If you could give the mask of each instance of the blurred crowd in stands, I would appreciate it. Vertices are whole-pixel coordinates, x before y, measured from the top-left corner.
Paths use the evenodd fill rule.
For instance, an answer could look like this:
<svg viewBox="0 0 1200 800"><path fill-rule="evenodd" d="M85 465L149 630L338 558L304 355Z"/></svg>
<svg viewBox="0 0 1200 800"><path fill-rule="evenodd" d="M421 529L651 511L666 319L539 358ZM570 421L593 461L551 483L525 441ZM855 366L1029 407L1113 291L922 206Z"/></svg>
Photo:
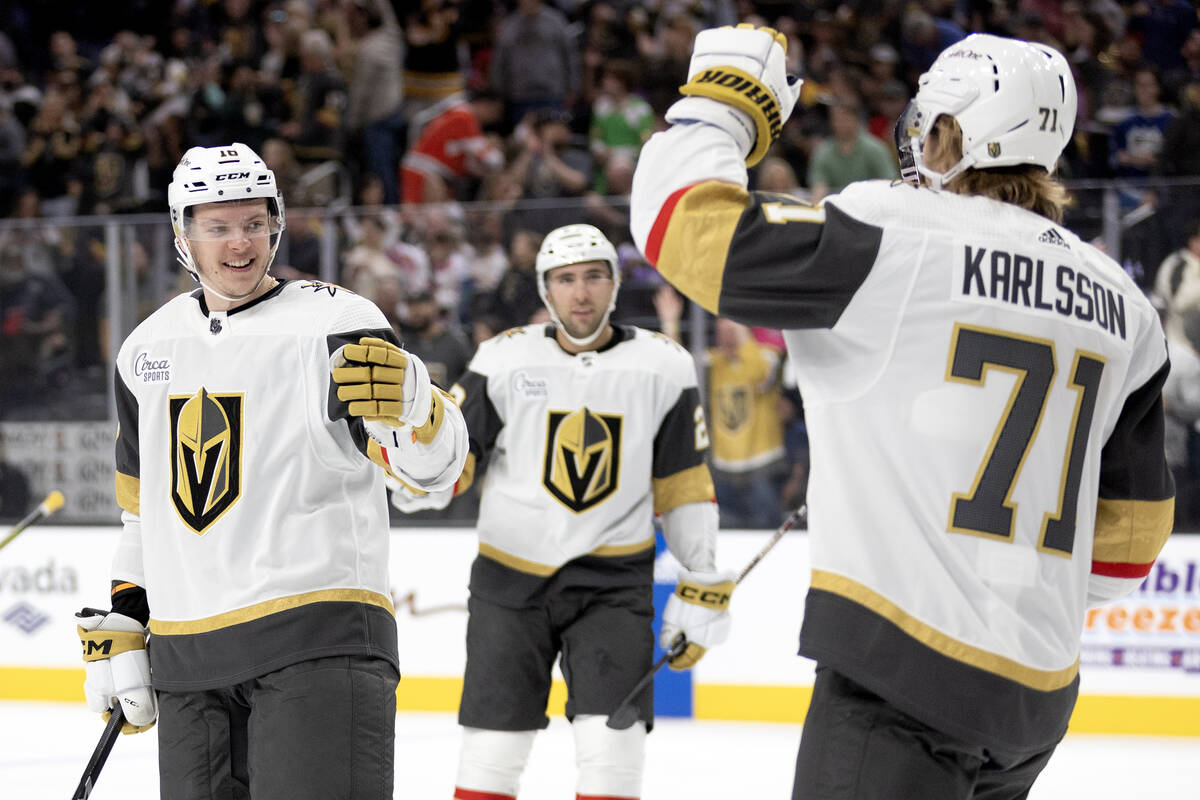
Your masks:
<svg viewBox="0 0 1200 800"><path fill-rule="evenodd" d="M743 22L772 25L788 38L789 71L805 78L800 104L771 152L751 173L753 186L815 201L855 180L898 177L892 129L922 74L940 50L970 32L983 31L1045 42L1064 52L1075 68L1080 97L1076 134L1059 168L1066 181L1120 180L1119 212L1126 228L1123 263L1140 285L1160 298L1182 360L1198 362L1177 399L1180 477L1195 487L1200 465L1195 421L1200 414L1200 231L1200 168L1200 31L1195 4L1186 0L525 0L128 0L119 3L9 0L0 11L0 420L44 417L55 390L83 382L98 400L81 409L77 390L65 416L104 418L108 350L106 249L115 246L102 227L69 217L154 214L162 219L137 225L121 262L138 287L155 275L168 293L192 288L173 262L164 199L173 168L188 147L242 141L260 153L279 178L288 210L285 243L275 272L284 277L323 276L375 300L443 383L452 383L481 339L541 314L532 263L543 234L564 223L591 222L618 244L625 274L618 319L652 327L679 326L676 302L630 243L627 199L641 144L658 128L685 78L694 34L705 27ZM804 495L802 405L782 387L770 475L774 494L792 505ZM744 357L747 339L778 349L772 333L722 331L708 319L703 331L682 331L696 352L715 339L716 362ZM1099 235L1099 195L1081 192L1067 223L1087 237ZM775 354L752 383L756 392L778 390L786 369ZM164 298L136 296L116 337ZM336 275L321 274L322 253L336 253Z"/></svg>

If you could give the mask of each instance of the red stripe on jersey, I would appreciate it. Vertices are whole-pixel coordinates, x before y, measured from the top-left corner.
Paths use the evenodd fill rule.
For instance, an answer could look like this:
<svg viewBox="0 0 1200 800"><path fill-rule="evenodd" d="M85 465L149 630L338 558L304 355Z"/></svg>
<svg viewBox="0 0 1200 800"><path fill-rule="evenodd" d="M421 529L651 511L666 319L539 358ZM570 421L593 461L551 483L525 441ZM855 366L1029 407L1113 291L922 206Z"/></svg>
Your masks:
<svg viewBox="0 0 1200 800"><path fill-rule="evenodd" d="M1118 578L1144 578L1149 574L1154 562L1142 564L1118 562L1107 562L1092 560L1091 573L1097 575Z"/></svg>
<svg viewBox="0 0 1200 800"><path fill-rule="evenodd" d="M515 800L515 796L507 794L478 791L456 787L453 797L457 800Z"/></svg>
<svg viewBox="0 0 1200 800"><path fill-rule="evenodd" d="M651 264L656 266L665 234L673 211L683 194L696 184L692 184L681 188L672 193L664 203L653 225L647 238L646 249L646 257Z"/></svg>

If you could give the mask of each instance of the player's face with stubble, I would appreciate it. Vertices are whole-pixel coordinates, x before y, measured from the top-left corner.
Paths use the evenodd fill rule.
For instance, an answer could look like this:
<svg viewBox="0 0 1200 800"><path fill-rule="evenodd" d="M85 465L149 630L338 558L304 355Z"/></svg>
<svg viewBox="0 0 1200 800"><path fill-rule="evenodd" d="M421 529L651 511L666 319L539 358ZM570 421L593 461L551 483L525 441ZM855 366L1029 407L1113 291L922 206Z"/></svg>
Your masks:
<svg viewBox="0 0 1200 800"><path fill-rule="evenodd" d="M552 269L546 275L548 298L564 328L569 335L578 339L584 339L592 335L600 325L611 300L614 286L608 264L599 260Z"/></svg>

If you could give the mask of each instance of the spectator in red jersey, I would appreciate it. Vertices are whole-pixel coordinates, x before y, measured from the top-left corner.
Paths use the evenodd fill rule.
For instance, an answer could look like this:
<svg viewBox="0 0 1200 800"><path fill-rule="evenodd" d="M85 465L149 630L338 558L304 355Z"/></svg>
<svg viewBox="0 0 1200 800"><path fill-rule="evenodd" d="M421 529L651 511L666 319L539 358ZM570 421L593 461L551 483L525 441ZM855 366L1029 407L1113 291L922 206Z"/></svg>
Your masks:
<svg viewBox="0 0 1200 800"><path fill-rule="evenodd" d="M472 93L469 100L461 95L422 129L401 162L402 199L406 203L421 203L452 199L469 200L461 185L468 177L482 177L503 167L503 154L485 135L483 129L499 121L503 114L503 105L497 96L487 92Z"/></svg>

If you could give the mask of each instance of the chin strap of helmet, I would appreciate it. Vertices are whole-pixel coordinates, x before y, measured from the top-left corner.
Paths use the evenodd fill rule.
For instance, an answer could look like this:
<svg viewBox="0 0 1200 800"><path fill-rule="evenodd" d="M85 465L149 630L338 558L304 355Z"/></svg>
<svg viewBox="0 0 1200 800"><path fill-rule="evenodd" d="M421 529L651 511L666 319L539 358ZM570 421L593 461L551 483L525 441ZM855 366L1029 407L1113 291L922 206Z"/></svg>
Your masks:
<svg viewBox="0 0 1200 800"><path fill-rule="evenodd" d="M229 302L238 302L253 296L270 274L270 264L253 288L241 296L232 297L221 293L202 279L187 246L177 237L174 243L178 256L177 260L189 275L207 292ZM273 260L274 250L273 248L271 254Z"/></svg>
<svg viewBox="0 0 1200 800"><path fill-rule="evenodd" d="M974 165L975 161L972 157L965 155L953 166L945 172L938 172L934 170L925 163L921 143L914 138L912 148L914 164L917 170L927 181L929 186L936 191L940 191L952 180Z"/></svg>
<svg viewBox="0 0 1200 800"><path fill-rule="evenodd" d="M615 309L619 285L616 272L618 268L615 264L609 263L610 274L614 276L614 284L613 293L607 308L595 330L587 337L579 338L572 336L566 329L549 299L548 289L545 284L546 278L546 273L538 276L538 290L544 306L547 310L552 321L559 333L575 346L586 347L590 345L599 338L607 326L611 315Z"/></svg>
<svg viewBox="0 0 1200 800"><path fill-rule="evenodd" d="M556 327L557 331L569 341L576 346L585 347L590 345L598 339L608 325L608 321L611 313L611 309L605 312L600 322L592 334L585 338L577 338L568 333L555 311L551 308L549 312L552 321Z"/></svg>

